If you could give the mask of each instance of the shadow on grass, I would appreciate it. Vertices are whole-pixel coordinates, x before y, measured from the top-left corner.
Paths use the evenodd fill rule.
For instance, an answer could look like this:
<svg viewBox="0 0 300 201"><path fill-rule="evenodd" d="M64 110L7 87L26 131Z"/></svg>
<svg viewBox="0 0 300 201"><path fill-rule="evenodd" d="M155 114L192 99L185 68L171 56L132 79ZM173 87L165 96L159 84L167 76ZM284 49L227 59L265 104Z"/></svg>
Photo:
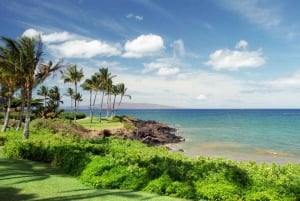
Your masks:
<svg viewBox="0 0 300 201"><path fill-rule="evenodd" d="M69 187L65 189L57 187L53 189L53 183L49 180L54 177L63 178L58 181L62 183L58 184L54 184L58 186L71 185L69 176L63 173L63 171L48 164L40 163L24 160L17 160L4 158L0 156L0 200L7 201L36 200L34 201L58 201L87 200L108 200L112 201L149 200L153 201L158 200L162 201L161 196L150 194L141 194L140 192L132 191L97 189L86 187L81 184L77 184L73 187ZM40 185L49 185L49 191L45 192L46 194L41 193L43 190L38 187ZM76 183L81 183L74 178L71 182ZM68 181L66 184L64 178L68 177ZM36 190L32 189L36 187Z"/></svg>
<svg viewBox="0 0 300 201"><path fill-rule="evenodd" d="M20 193L21 189L19 189L11 187L0 187L0 200L7 201L14 201L25 200L29 200L37 197L33 194L24 194Z"/></svg>
<svg viewBox="0 0 300 201"><path fill-rule="evenodd" d="M0 158L0 180L6 180L7 184L7 180L11 180L10 184L15 184L34 181L42 180L47 179L50 175L49 168L45 165L47 164L33 164L33 162L29 161L21 160L17 160L4 158ZM51 171L51 166L50 169Z"/></svg>

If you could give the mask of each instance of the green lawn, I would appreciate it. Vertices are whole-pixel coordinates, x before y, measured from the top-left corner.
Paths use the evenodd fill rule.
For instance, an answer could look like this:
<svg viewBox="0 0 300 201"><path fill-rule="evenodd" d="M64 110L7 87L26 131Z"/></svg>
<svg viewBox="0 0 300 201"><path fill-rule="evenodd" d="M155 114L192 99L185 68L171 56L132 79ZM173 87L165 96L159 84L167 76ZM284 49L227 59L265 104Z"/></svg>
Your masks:
<svg viewBox="0 0 300 201"><path fill-rule="evenodd" d="M97 201L101 200L110 201L138 201L142 200L149 201L178 201L183 200L140 192L115 190L94 189L81 184L80 181L75 178L65 174L58 169L47 164L23 160L14 160L5 158L3 152L3 148L0 146L0 201L18 201L22 200L43 201L70 201L74 200L87 201Z"/></svg>
<svg viewBox="0 0 300 201"><path fill-rule="evenodd" d="M90 118L88 117L83 119L77 120L77 123L80 124L86 128L91 129L114 129L123 128L123 124L121 122L115 121L114 121L110 118L102 118L101 123L98 121L99 119L98 117L94 117L93 121L94 122L90 123Z"/></svg>

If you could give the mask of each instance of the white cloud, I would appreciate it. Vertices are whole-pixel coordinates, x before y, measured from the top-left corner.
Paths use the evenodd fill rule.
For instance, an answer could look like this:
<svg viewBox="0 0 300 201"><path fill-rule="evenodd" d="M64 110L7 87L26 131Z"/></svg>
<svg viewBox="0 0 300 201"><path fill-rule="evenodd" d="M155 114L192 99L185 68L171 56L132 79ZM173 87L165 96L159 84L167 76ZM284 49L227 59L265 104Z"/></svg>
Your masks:
<svg viewBox="0 0 300 201"><path fill-rule="evenodd" d="M178 56L183 57L185 54L185 49L183 40L180 39L175 41L171 44L171 47L173 47L173 53L175 57Z"/></svg>
<svg viewBox="0 0 300 201"><path fill-rule="evenodd" d="M49 34L43 34L42 37L43 41L49 43L58 42L62 42L70 40L75 39L78 37L74 35L69 33L70 32L63 31L65 32L56 32Z"/></svg>
<svg viewBox="0 0 300 201"><path fill-rule="evenodd" d="M141 35L135 39L131 41L127 41L125 45L125 53L121 56L128 58L140 58L142 57L155 55L162 51L164 48L164 44L163 39L158 35L150 34L148 35Z"/></svg>
<svg viewBox="0 0 300 201"><path fill-rule="evenodd" d="M49 50L55 55L66 58L91 58L97 56L113 56L120 55L121 53L121 48L119 44L112 44L112 45L102 41L98 40L93 40L89 41L85 40L72 40L60 44L50 45L48 45Z"/></svg>
<svg viewBox="0 0 300 201"><path fill-rule="evenodd" d="M240 40L236 45L235 47L236 49L240 49L244 50L247 49L248 43L248 42L244 40Z"/></svg>
<svg viewBox="0 0 300 201"><path fill-rule="evenodd" d="M174 58L160 58L153 62L147 63L144 64L144 66L143 73L154 72L156 72L157 75L162 76L174 75L179 73L180 71L180 62L178 59Z"/></svg>
<svg viewBox="0 0 300 201"><path fill-rule="evenodd" d="M125 17L131 19L135 19L139 21L142 21L143 20L143 16L135 15L132 13L130 13Z"/></svg>
<svg viewBox="0 0 300 201"><path fill-rule="evenodd" d="M251 22L251 23L258 24L266 28L268 28L280 25L281 21L281 18L277 13L276 9L273 8L269 5L268 5L264 7L263 4L258 4L262 2L261 1L253 0L242 0L244 1L236 0L226 0L222 1L224 7L228 9L236 12L243 16Z"/></svg>
<svg viewBox="0 0 300 201"><path fill-rule="evenodd" d="M34 29L27 29L27 31L26 29L22 35L23 36L36 39L40 36L41 36L41 33Z"/></svg>
<svg viewBox="0 0 300 201"><path fill-rule="evenodd" d="M220 49L213 52L215 53L210 54L210 60L204 64L211 66L216 70L231 70L229 71L237 70L241 68L252 68L259 67L265 64L266 63L265 59L262 54L262 51L259 49L255 51L249 51L224 49ZM246 48L248 44L247 41L241 40L236 46L236 48L242 49Z"/></svg>

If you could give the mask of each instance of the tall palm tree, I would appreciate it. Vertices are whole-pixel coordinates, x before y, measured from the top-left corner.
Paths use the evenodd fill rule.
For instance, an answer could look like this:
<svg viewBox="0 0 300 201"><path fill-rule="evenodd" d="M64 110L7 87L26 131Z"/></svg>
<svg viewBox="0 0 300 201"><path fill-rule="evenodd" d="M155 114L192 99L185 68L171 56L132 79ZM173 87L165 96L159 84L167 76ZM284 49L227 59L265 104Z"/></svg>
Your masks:
<svg viewBox="0 0 300 201"><path fill-rule="evenodd" d="M124 96L129 98L130 100L131 98L132 97L128 94L126 94L127 90L127 88L126 88L124 83L120 83L122 84L118 84L118 91L120 96L120 100L117 107L115 111L115 113L117 113L117 109L118 110L120 106Z"/></svg>
<svg viewBox="0 0 300 201"><path fill-rule="evenodd" d="M115 85L112 85L112 90L111 94L115 97L113 99L112 109L112 113L111 115L112 117L115 116L116 112L115 111L116 98L118 94L119 96L120 91L119 93L119 84Z"/></svg>
<svg viewBox="0 0 300 201"><path fill-rule="evenodd" d="M115 76L111 74L108 70L108 68L101 68L97 74L96 72L96 75L100 81L99 90L102 91L102 95L100 107L99 118L99 122L101 122L102 110L103 106L103 102L105 93L109 94L108 93L110 84L112 83L112 78L116 77Z"/></svg>
<svg viewBox="0 0 300 201"><path fill-rule="evenodd" d="M26 113L25 124L23 133L23 137L28 140L29 136L29 129L31 109L32 97L32 93L33 89L41 83L48 77L52 74L53 75L60 70L65 67L62 60L61 60L54 65L50 60L48 63L43 63L43 45L40 35L37 40L33 38L25 37L20 38L18 44L20 52L20 58L22 62L20 64L21 75L23 75L24 85L23 85L26 95L27 100L26 103L27 112Z"/></svg>
<svg viewBox="0 0 300 201"><path fill-rule="evenodd" d="M69 68L68 69L65 73L62 74L62 78L64 81L65 84L67 82L74 83L74 91L75 97L78 94L77 89L78 84L82 79L84 76L83 71L81 68L78 72L77 66L75 65L74 65ZM74 120L76 123L77 107L77 102L75 99L74 103L75 111L74 109L75 114L74 116Z"/></svg>

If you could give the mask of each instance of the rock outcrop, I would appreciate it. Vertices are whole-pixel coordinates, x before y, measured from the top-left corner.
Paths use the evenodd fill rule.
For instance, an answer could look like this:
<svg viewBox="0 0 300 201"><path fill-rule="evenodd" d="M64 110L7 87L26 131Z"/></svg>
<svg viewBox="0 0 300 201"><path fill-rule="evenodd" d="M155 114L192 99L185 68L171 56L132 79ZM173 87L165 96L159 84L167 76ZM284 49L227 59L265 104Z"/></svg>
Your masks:
<svg viewBox="0 0 300 201"><path fill-rule="evenodd" d="M112 136L123 137L123 138L139 140L144 143L150 146L161 145L171 143L176 143L184 141L185 139L179 136L175 135L176 129L168 126L168 125L154 121L147 121L136 119L127 120L127 123L131 123L135 128L136 129L124 129L108 130L104 130L103 133L104 136Z"/></svg>

